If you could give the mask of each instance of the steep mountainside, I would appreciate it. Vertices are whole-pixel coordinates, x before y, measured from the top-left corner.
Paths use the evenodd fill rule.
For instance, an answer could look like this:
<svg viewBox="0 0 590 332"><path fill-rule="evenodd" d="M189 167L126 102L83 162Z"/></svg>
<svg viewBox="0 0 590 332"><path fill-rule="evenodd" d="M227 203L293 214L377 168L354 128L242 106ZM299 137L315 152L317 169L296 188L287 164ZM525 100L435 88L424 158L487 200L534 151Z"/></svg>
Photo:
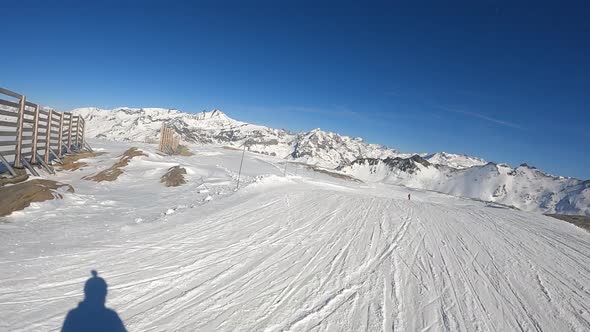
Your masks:
<svg viewBox="0 0 590 332"><path fill-rule="evenodd" d="M294 134L285 130L250 124L232 119L219 110L194 114L188 114L175 110L156 108L119 108L112 110L93 108L82 108L73 111L87 119L87 136L112 140L157 142L162 122L167 121L182 137L183 141L201 144L219 144L240 148L245 145L249 151L265 154L337 170L367 182L381 182L431 190L514 206L524 210L554 213L590 215L590 181L551 176L525 164L514 169L504 164L487 163L479 158L442 152L429 155L419 155L403 154L391 148L365 142L360 138L352 138L316 129L309 132Z"/></svg>

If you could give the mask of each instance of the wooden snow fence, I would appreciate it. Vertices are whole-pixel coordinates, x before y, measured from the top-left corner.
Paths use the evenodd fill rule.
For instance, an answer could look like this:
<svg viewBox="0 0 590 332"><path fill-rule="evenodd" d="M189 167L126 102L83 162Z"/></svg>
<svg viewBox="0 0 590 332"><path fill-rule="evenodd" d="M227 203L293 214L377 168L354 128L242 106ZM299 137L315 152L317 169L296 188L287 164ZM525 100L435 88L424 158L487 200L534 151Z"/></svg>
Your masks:
<svg viewBox="0 0 590 332"><path fill-rule="evenodd" d="M24 95L5 89L0 87L0 169L3 165L12 175L16 176L15 168L27 168L34 175L39 175L31 165L39 164L50 172L54 172L48 164L53 160L60 161L61 157L68 153L73 153L86 149L91 150L84 138L85 128L85 120L79 116L66 112L60 112L50 109L44 109L38 104L26 100Z"/></svg>
<svg viewBox="0 0 590 332"><path fill-rule="evenodd" d="M174 129L165 123L162 123L162 125L160 133L159 150L167 154L174 154L178 153L178 150L180 142L180 135L176 133Z"/></svg>

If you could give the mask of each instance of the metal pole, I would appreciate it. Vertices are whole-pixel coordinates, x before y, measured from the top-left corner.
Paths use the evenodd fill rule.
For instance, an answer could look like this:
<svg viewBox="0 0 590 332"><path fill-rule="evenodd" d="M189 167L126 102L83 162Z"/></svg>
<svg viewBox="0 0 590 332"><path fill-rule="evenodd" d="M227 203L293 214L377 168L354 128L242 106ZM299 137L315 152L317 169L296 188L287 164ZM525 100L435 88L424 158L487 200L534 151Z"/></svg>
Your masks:
<svg viewBox="0 0 590 332"><path fill-rule="evenodd" d="M241 160L239 170L238 178L237 182L237 186L236 189L239 189L239 186L241 173L243 161L246 148L246 147L245 143L244 146Z"/></svg>

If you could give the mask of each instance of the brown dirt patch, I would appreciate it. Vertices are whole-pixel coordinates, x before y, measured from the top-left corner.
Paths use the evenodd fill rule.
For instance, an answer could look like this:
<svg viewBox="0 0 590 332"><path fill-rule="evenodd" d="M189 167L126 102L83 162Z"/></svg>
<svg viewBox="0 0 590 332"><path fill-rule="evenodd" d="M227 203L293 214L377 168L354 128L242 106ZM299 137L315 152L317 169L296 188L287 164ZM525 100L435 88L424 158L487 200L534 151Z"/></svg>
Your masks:
<svg viewBox="0 0 590 332"><path fill-rule="evenodd" d="M142 156L148 156L136 147L132 147L126 151L121 155L119 160L108 169L102 171L92 176L83 177L85 179L90 180L98 182L109 181L113 181L117 179L123 172L122 168L128 165L131 160L135 157Z"/></svg>
<svg viewBox="0 0 590 332"><path fill-rule="evenodd" d="M14 169L16 176L14 177L9 173L8 172L4 174L0 175L0 187L4 186L8 184L14 184L22 182L27 180L29 176L25 169Z"/></svg>
<svg viewBox="0 0 590 332"><path fill-rule="evenodd" d="M163 182L166 187L174 187L179 186L186 183L186 180L184 179L184 175L187 174L186 169L179 166L175 166L170 168L169 168L166 174L164 174L161 178L161 182L162 184Z"/></svg>
<svg viewBox="0 0 590 332"><path fill-rule="evenodd" d="M570 215L553 214L549 214L547 215L570 223L571 223L588 231L590 231L590 216Z"/></svg>
<svg viewBox="0 0 590 332"><path fill-rule="evenodd" d="M177 155L186 156L190 156L194 155L187 146L181 145L178 146L178 150L176 153Z"/></svg>
<svg viewBox="0 0 590 332"><path fill-rule="evenodd" d="M364 182L360 180L351 176L335 172L330 171L316 166L315 165L296 163L291 163L294 164L299 164L307 168L316 172L328 175L332 177L340 179L359 183L363 183Z"/></svg>
<svg viewBox="0 0 590 332"><path fill-rule="evenodd" d="M61 168L63 170L67 170L72 171L77 170L88 165L86 164L88 163L79 161L81 159L96 157L104 154L104 152L82 152L77 154L68 155L62 159L62 163Z"/></svg>
<svg viewBox="0 0 590 332"><path fill-rule="evenodd" d="M56 192L57 188L66 187L68 192L75 192L72 186L54 181L41 179L35 179L33 180L24 182L9 186L1 187L0 190L0 216L5 216L10 214L15 211L21 210L27 207L33 202L41 202L57 198L61 199L62 195Z"/></svg>

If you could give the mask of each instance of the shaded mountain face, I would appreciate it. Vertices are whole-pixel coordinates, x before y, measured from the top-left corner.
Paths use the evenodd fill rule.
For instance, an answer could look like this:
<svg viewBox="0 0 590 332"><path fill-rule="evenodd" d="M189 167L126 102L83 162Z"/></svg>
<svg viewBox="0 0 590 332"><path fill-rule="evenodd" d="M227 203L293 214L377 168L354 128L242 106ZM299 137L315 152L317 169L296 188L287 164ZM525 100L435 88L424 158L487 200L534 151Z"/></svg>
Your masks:
<svg viewBox="0 0 590 332"><path fill-rule="evenodd" d="M550 176L531 166L524 164L514 169L504 164L487 163L483 159L457 154L443 152L432 154L403 154L391 148L365 142L360 138L353 138L317 129L297 134L281 129L276 129L238 121L217 110L195 114L187 114L177 110L157 108L120 108L112 110L93 108L82 108L73 111L87 120L87 137L103 138L111 140L157 142L162 122L168 122L185 142L200 144L217 144L240 148L245 147L250 151L331 169L367 182L380 182L436 191L514 206L524 210L551 213L590 215L590 182L567 178Z"/></svg>

